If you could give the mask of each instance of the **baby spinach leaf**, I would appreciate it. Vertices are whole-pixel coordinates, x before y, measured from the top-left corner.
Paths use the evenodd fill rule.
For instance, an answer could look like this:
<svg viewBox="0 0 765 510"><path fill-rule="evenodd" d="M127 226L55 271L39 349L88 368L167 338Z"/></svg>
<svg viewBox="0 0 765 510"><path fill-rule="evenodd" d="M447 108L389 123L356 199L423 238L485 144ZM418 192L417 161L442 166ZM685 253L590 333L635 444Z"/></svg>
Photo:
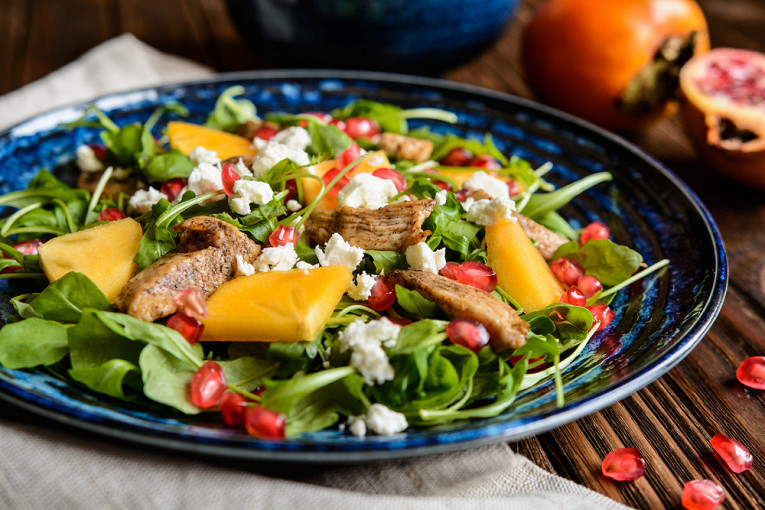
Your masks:
<svg viewBox="0 0 765 510"><path fill-rule="evenodd" d="M321 156L325 155L330 158L337 157L351 145L353 141L350 137L333 125L329 124L323 124L310 120L307 124L307 129L311 138L311 144L306 150L310 155L317 156Z"/></svg>
<svg viewBox="0 0 765 510"><path fill-rule="evenodd" d="M572 324L579 330L584 332L588 331L592 324L593 318L591 312L583 307L561 303L555 303L541 310L525 314L520 317L535 326L542 323L532 322L541 317L545 317L550 319L554 322L560 322L562 319ZM543 326L542 331L546 332L547 326Z"/></svg>
<svg viewBox="0 0 765 510"><path fill-rule="evenodd" d="M317 390L295 404L287 418L286 434L290 437L304 433L321 430L328 427L337 422L339 414L352 415L359 415L364 414L365 410L362 393L363 379L359 374L351 374L343 378Z"/></svg>
<svg viewBox="0 0 765 510"><path fill-rule="evenodd" d="M567 204L574 198L583 192L596 185L603 182L612 180L612 175L606 171L592 174L549 193L538 193L532 194L525 206L519 211L530 218L536 220L543 218L549 213L557 210Z"/></svg>
<svg viewBox="0 0 765 510"><path fill-rule="evenodd" d="M100 314L105 312L87 309L83 311L80 321L68 330L68 337L71 365L74 370L96 368L113 359L121 359L137 366L140 352L144 345L128 338L119 331L115 331L104 323L101 319Z"/></svg>
<svg viewBox="0 0 765 510"><path fill-rule="evenodd" d="M366 250L365 253L371 257L376 271L379 275L382 272L388 272L395 269L403 269L407 267L405 254L392 251Z"/></svg>
<svg viewBox="0 0 765 510"><path fill-rule="evenodd" d="M448 322L425 319L424 320L416 321L401 328L395 343L392 347L387 348L389 356L407 355L424 346L426 347L440 344L446 338L445 329Z"/></svg>
<svg viewBox="0 0 765 510"><path fill-rule="evenodd" d="M580 247L575 241L571 241L559 247L554 254L554 258L564 257L574 259L582 265L586 273L595 276L606 286L616 285L630 277L640 266L643 260L639 253L625 246L617 244L607 239L589 241Z"/></svg>
<svg viewBox="0 0 765 510"><path fill-rule="evenodd" d="M249 356L245 356L231 360L222 360L218 361L225 374L228 384L244 390L250 391L256 388L263 383L264 379L273 377L279 368L279 362Z"/></svg>
<svg viewBox="0 0 765 510"><path fill-rule="evenodd" d="M172 407L184 413L191 415L199 413L199 409L190 402L188 396L188 388L197 368L183 360L171 355L166 351L155 346L149 345L142 350L139 360L143 383L143 392L149 399Z"/></svg>
<svg viewBox="0 0 765 510"><path fill-rule="evenodd" d="M399 285L395 285L397 300L396 301L407 313L420 318L439 318L443 316L439 307L433 302L423 297L416 291L411 291Z"/></svg>
<svg viewBox="0 0 765 510"><path fill-rule="evenodd" d="M176 178L187 178L193 170L194 165L190 158L175 148L169 151L155 156L148 160L147 164L143 167L142 172L146 180L149 184L162 183L169 179Z"/></svg>
<svg viewBox="0 0 765 510"><path fill-rule="evenodd" d="M98 287L84 274L76 272L70 272L52 283L27 303L43 318L68 323L75 323L79 321L83 309L89 308L101 310L110 310L111 306L109 301Z"/></svg>
<svg viewBox="0 0 765 510"><path fill-rule="evenodd" d="M115 358L98 365L70 369L69 374L72 379L97 392L117 398L126 399L134 398L140 389L140 385L131 382L131 376L136 377L140 372L137 366L123 359ZM125 390L126 386L132 390L130 394L126 395Z"/></svg>
<svg viewBox="0 0 765 510"><path fill-rule="evenodd" d="M0 331L0 365L10 369L29 368L41 365L51 365L63 359L69 353L69 347L67 337L67 327L57 322L35 318L30 318L19 322L6 324Z"/></svg>
<svg viewBox="0 0 765 510"><path fill-rule="evenodd" d="M340 367L325 370L285 380L267 380L266 385L266 390L262 397L261 403L265 407L274 411L289 415L300 400L323 387L327 386L357 372L351 367Z"/></svg>

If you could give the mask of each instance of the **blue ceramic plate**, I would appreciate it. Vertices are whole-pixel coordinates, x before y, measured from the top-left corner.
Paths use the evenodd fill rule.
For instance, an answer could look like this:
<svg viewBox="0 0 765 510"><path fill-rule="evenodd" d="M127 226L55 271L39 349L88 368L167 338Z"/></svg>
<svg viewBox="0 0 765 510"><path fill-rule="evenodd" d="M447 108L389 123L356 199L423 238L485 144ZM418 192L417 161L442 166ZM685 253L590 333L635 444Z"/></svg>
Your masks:
<svg viewBox="0 0 765 510"><path fill-rule="evenodd" d="M412 456L522 438L546 431L590 414L632 394L667 372L701 340L721 308L727 284L727 263L720 236L708 212L686 185L663 166L624 141L569 116L511 96L439 80L376 73L317 71L276 71L217 76L197 82L172 85L107 96L95 103L119 123L146 119L159 103L181 101L192 111L190 121L203 122L219 93L233 84L243 85L260 112L329 110L360 97L412 107L440 107L457 113L460 122L455 126L433 125L431 129L478 137L489 131L502 152L525 158L535 167L551 160L555 169L550 179L561 185L597 171L610 171L615 179L586 193L563 211L575 228L595 219L608 224L615 241L636 248L649 264L668 257L670 268L622 291L613 302L617 319L594 339L564 374L566 404L558 409L552 381L523 392L511 408L495 418L455 423L434 429L414 430L396 436L357 438L333 429L277 442L262 441L198 417L188 418L170 413L152 413L83 390L44 372L0 369L0 397L41 414L101 434L182 451L243 458L316 462L353 461ZM77 145L96 141L96 131L83 128L68 132L57 125L77 119L86 105L81 104L40 115L0 134L0 193L22 188L38 170L71 162Z"/></svg>

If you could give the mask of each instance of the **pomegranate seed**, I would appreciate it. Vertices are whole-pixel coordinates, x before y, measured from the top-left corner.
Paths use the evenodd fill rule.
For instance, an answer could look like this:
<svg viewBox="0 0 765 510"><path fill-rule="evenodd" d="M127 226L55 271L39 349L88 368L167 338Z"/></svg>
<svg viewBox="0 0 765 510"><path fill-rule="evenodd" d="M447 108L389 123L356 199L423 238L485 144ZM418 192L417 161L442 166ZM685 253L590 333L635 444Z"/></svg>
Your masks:
<svg viewBox="0 0 765 510"><path fill-rule="evenodd" d="M765 390L765 356L753 356L743 361L739 366L736 372L737 378L741 384L756 389Z"/></svg>
<svg viewBox="0 0 765 510"><path fill-rule="evenodd" d="M267 389L265 385L261 384L252 391L253 394L257 396L261 396L265 393L266 389Z"/></svg>
<svg viewBox="0 0 765 510"><path fill-rule="evenodd" d="M741 473L751 468L753 461L753 457L749 450L742 444L738 441L718 433L709 441L717 453L731 470L736 473Z"/></svg>
<svg viewBox="0 0 765 510"><path fill-rule="evenodd" d="M339 130L345 132L346 130L346 122L340 119L331 119L330 124L334 126Z"/></svg>
<svg viewBox="0 0 765 510"><path fill-rule="evenodd" d="M361 150L358 144L354 142L346 149L341 153L337 160L337 164L339 169L343 169L355 160L361 155Z"/></svg>
<svg viewBox="0 0 765 510"><path fill-rule="evenodd" d="M586 308L593 314L593 325L599 321L600 323L597 330L598 332L608 326L613 320L616 314L607 305L603 304L597 304Z"/></svg>
<svg viewBox="0 0 765 510"><path fill-rule="evenodd" d="M585 227L580 236L580 244L584 244L590 240L595 240L608 239L610 235L609 229L603 223L595 221L589 224Z"/></svg>
<svg viewBox="0 0 765 510"><path fill-rule="evenodd" d="M23 254L28 255L34 255L38 253L38 248L43 244L41 240L37 239L32 239L24 241L18 242L11 245L12 247Z"/></svg>
<svg viewBox="0 0 765 510"><path fill-rule="evenodd" d="M603 285L597 277L590 275L582 275L577 282L576 285L583 294L588 298L593 296L603 289Z"/></svg>
<svg viewBox="0 0 765 510"><path fill-rule="evenodd" d="M471 189L459 189L455 194L456 197L458 201L463 202L466 200L471 193Z"/></svg>
<svg viewBox="0 0 765 510"><path fill-rule="evenodd" d="M460 167L469 166L473 158L473 154L469 151L463 148L454 148L441 159L441 164L445 166L453 166Z"/></svg>
<svg viewBox="0 0 765 510"><path fill-rule="evenodd" d="M646 468L646 464L644 458L638 450L634 448L621 448L611 451L604 459L602 465L602 475L618 481L633 481L643 476Z"/></svg>
<svg viewBox="0 0 765 510"><path fill-rule="evenodd" d="M288 192L284 199L285 203L290 200L297 195L297 183L295 179L290 179L285 182L285 188Z"/></svg>
<svg viewBox="0 0 765 510"><path fill-rule="evenodd" d="M447 261L446 264L440 271L443 276L453 280L457 280L456 270L457 271L459 270L460 264L456 262L452 261Z"/></svg>
<svg viewBox="0 0 765 510"><path fill-rule="evenodd" d="M235 182L241 178L234 169L233 165L229 164L224 164L222 167L221 177L225 193L229 196L233 194L233 187Z"/></svg>
<svg viewBox="0 0 765 510"><path fill-rule="evenodd" d="M123 219L127 217L123 211L118 208L109 207L104 209L99 213L98 217L98 221L117 221Z"/></svg>
<svg viewBox="0 0 765 510"><path fill-rule="evenodd" d="M402 327L413 323L413 321L407 318L402 317L386 316L386 318L395 324L402 326Z"/></svg>
<svg viewBox="0 0 765 510"><path fill-rule="evenodd" d="M371 119L364 117L350 117L345 120L346 127L345 131L347 135L354 139L365 138L369 139L379 134L380 130L378 123Z"/></svg>
<svg viewBox="0 0 765 510"><path fill-rule="evenodd" d="M285 436L286 417L282 414L270 410L257 405L247 408L245 416L245 425L247 430L250 434L263 439L283 439Z"/></svg>
<svg viewBox="0 0 765 510"><path fill-rule="evenodd" d="M576 260L565 258L560 258L553 260L550 264L550 268L558 280L568 286L576 284L584 273L582 266Z"/></svg>
<svg viewBox="0 0 765 510"><path fill-rule="evenodd" d="M463 283L487 292L493 292L497 285L497 275L494 269L485 264L474 261L468 261L463 263L453 270L457 280Z"/></svg>
<svg viewBox="0 0 765 510"><path fill-rule="evenodd" d="M263 126L258 127L254 133L253 138L258 138L267 141L274 137L278 131L274 127L266 125L261 125Z"/></svg>
<svg viewBox="0 0 765 510"><path fill-rule="evenodd" d="M280 225L272 232L268 238L268 241L271 247L283 246L291 243L293 246L297 246L298 238L297 230L293 227L285 225Z"/></svg>
<svg viewBox="0 0 765 510"><path fill-rule="evenodd" d="M328 193L335 195L351 181L347 174L347 173L337 181L333 187L328 190ZM321 178L326 186L335 178L340 171L339 167L333 167L333 168L324 173Z"/></svg>
<svg viewBox="0 0 765 510"><path fill-rule="evenodd" d="M168 198L170 202L174 201L179 195L181 191L187 184L187 179L181 177L177 177L165 181L160 188L160 192L164 193Z"/></svg>
<svg viewBox="0 0 765 510"><path fill-rule="evenodd" d="M383 276L378 276L367 301L369 307L376 311L382 311L388 309L395 302L396 298L395 284L390 280Z"/></svg>
<svg viewBox="0 0 765 510"><path fill-rule="evenodd" d="M187 315L182 311L180 311L168 318L166 326L177 331L192 345L196 344L199 340L204 328L204 325L196 319Z"/></svg>
<svg viewBox="0 0 765 510"><path fill-rule="evenodd" d="M227 389L227 384L225 376L222 369L219 364L212 360L208 360L199 368L192 378L191 387L191 400L194 405L202 409L206 409L212 407L218 403L223 396Z"/></svg>
<svg viewBox="0 0 765 510"><path fill-rule="evenodd" d="M470 167L477 167L489 170L497 170L501 168L501 165L497 159L490 155L484 154L473 159L470 163Z"/></svg>
<svg viewBox="0 0 765 510"><path fill-rule="evenodd" d="M408 188L408 184L403 174L394 169L390 168L378 168L371 174L374 176L383 179L392 180L398 192L404 191Z"/></svg>
<svg viewBox="0 0 765 510"><path fill-rule="evenodd" d="M565 303L570 305L581 306L585 306L587 299L584 293L577 287L577 286L573 285L568 288L560 298L560 302Z"/></svg>
<svg viewBox="0 0 765 510"><path fill-rule="evenodd" d="M509 196L512 197L518 195L520 192L520 186L518 182L514 180L509 180L507 183Z"/></svg>
<svg viewBox="0 0 765 510"><path fill-rule="evenodd" d="M452 186L449 184L443 181L437 180L432 180L431 182L442 189L452 192L453 190Z"/></svg>
<svg viewBox="0 0 765 510"><path fill-rule="evenodd" d="M320 121L325 124L331 122L332 116L328 113L320 111L310 111L308 112L303 112L302 115L309 115L315 117ZM302 127L306 127L307 121L301 119L300 124Z"/></svg>
<svg viewBox="0 0 765 510"><path fill-rule="evenodd" d="M89 144L89 148L93 151L94 155L98 160L103 161L106 159L107 153L107 149L105 145L101 144Z"/></svg>
<svg viewBox="0 0 765 510"><path fill-rule="evenodd" d="M463 318L455 318L449 324L446 329L447 336L454 344L461 345L469 349L474 352L480 351L489 341L489 334L484 325L477 321Z"/></svg>
<svg viewBox="0 0 765 510"><path fill-rule="evenodd" d="M244 424L246 411L248 407L248 402L243 396L237 393L227 392L223 396L220 405L220 409L224 422L230 426L235 426Z"/></svg>
<svg viewBox="0 0 765 510"><path fill-rule="evenodd" d="M714 510L723 502L725 495L723 488L714 481L707 479L691 480L685 484L682 496L682 503L683 507L689 510Z"/></svg>
<svg viewBox="0 0 765 510"><path fill-rule="evenodd" d="M189 317L197 319L208 318L208 311L206 303L206 298L202 290L195 288L189 288L184 290L183 290L174 295L173 300L180 310Z"/></svg>

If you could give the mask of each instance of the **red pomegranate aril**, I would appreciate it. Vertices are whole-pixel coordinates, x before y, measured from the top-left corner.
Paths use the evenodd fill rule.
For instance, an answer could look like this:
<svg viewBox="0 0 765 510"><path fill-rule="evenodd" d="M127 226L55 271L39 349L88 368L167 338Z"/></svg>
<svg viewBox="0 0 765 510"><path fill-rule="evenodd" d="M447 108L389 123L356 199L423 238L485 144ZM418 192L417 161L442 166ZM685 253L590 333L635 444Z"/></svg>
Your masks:
<svg viewBox="0 0 765 510"><path fill-rule="evenodd" d="M553 273L559 281L568 286L577 284L577 283L584 273L582 266L576 260L565 258L558 258L550 262L550 267Z"/></svg>
<svg viewBox="0 0 765 510"><path fill-rule="evenodd" d="M264 439L283 439L285 435L286 417L282 414L270 410L258 405L254 405L246 410L245 419L245 426L247 430L251 435Z"/></svg>
<svg viewBox="0 0 765 510"><path fill-rule="evenodd" d="M497 170L501 168L501 164L497 159L490 155L485 154L475 158L471 161L469 166L473 167L482 168L488 170Z"/></svg>
<svg viewBox="0 0 765 510"><path fill-rule="evenodd" d="M336 196L340 190L346 186L350 181L350 179L347 174L341 177L328 191L329 194ZM341 169L334 167L333 168L324 173L321 177L326 187L337 176Z"/></svg>
<svg viewBox="0 0 765 510"><path fill-rule="evenodd" d="M181 291L173 296L173 301L183 313L190 317L197 319L208 318L208 311L206 303L206 298L203 291L197 288L189 288Z"/></svg>
<svg viewBox="0 0 765 510"><path fill-rule="evenodd" d="M196 344L201 336L204 326L201 322L194 318L187 315L181 310L170 317L167 321L166 326L177 331L192 345Z"/></svg>
<svg viewBox="0 0 765 510"><path fill-rule="evenodd" d="M224 422L230 426L235 426L244 424L246 411L248 407L248 401L240 394L227 391L222 398L220 402L220 409Z"/></svg>
<svg viewBox="0 0 765 510"><path fill-rule="evenodd" d="M98 217L98 221L117 221L123 219L127 217L123 211L118 208L109 207L104 209L99 213Z"/></svg>
<svg viewBox="0 0 765 510"><path fill-rule="evenodd" d="M456 270L457 271L459 270L460 264L456 262L452 261L447 261L446 264L440 271L443 276L453 280L457 280Z"/></svg>
<svg viewBox="0 0 765 510"><path fill-rule="evenodd" d="M12 244L11 246L18 251L26 255L34 255L38 253L38 248L44 243L38 239L31 239L29 240L23 241Z"/></svg>
<svg viewBox="0 0 765 510"><path fill-rule="evenodd" d="M585 227L580 235L580 244L584 244L590 240L597 240L608 239L610 235L610 230L603 223L595 221L589 224Z"/></svg>
<svg viewBox="0 0 765 510"><path fill-rule="evenodd" d="M267 388L266 385L262 384L258 386L250 393L252 393L257 396L262 396L265 392Z"/></svg>
<svg viewBox="0 0 765 510"><path fill-rule="evenodd" d="M520 185L517 181L513 180L511 180L507 182L508 189L508 193L510 197L514 197L520 193Z"/></svg>
<svg viewBox="0 0 765 510"><path fill-rule="evenodd" d="M749 387L760 390L765 390L765 356L753 356L743 361L739 366L736 372L736 376L740 383Z"/></svg>
<svg viewBox="0 0 765 510"><path fill-rule="evenodd" d="M724 489L718 484L712 480L707 479L691 480L685 484L682 496L682 506L688 510L715 510L721 505L725 497Z"/></svg>
<svg viewBox="0 0 765 510"><path fill-rule="evenodd" d="M339 130L345 132L346 130L346 122L340 119L331 119L330 124L334 126Z"/></svg>
<svg viewBox="0 0 765 510"><path fill-rule="evenodd" d="M369 307L376 311L382 311L388 309L395 302L396 298L395 284L390 280L383 276L378 276L367 301Z"/></svg>
<svg viewBox="0 0 765 510"><path fill-rule="evenodd" d="M617 481L633 481L643 476L646 468L646 464L644 458L638 450L634 448L620 448L612 451L605 457L602 463L602 471L603 475Z"/></svg>
<svg viewBox="0 0 765 510"><path fill-rule="evenodd" d="M337 159L337 164L339 169L343 169L358 158L361 154L361 149L357 143L353 142L348 148L343 151Z"/></svg>
<svg viewBox="0 0 765 510"><path fill-rule="evenodd" d="M456 197L458 201L463 202L467 199L470 194L471 194L472 190L468 189L459 189L455 194Z"/></svg>
<svg viewBox="0 0 765 510"><path fill-rule="evenodd" d="M579 290L583 293L586 298L589 298L593 296L603 289L603 285L598 278L592 275L584 275L579 278L576 284Z"/></svg>
<svg viewBox="0 0 765 510"><path fill-rule="evenodd" d="M440 161L441 165L448 166L462 167L469 166L473 158L473 154L465 148L454 148L447 153Z"/></svg>
<svg viewBox="0 0 765 510"><path fill-rule="evenodd" d="M583 292L576 286L572 285L563 294L560 299L561 302L571 305L580 306L585 306L586 304L587 298Z"/></svg>
<svg viewBox="0 0 765 510"><path fill-rule="evenodd" d="M345 131L347 135L354 139L365 138L370 139L380 133L380 129L378 123L370 118L362 117L350 117L345 119L346 127Z"/></svg>
<svg viewBox="0 0 765 510"><path fill-rule="evenodd" d="M741 473L751 468L753 461L753 456L747 448L737 440L730 438L722 434L718 433L709 441L716 452L729 468L736 473Z"/></svg>
<svg viewBox="0 0 765 510"><path fill-rule="evenodd" d="M291 243L293 246L297 246L298 239L298 235L297 231L294 227L285 225L280 225L271 233L268 239L269 244L273 247L284 246Z"/></svg>
<svg viewBox="0 0 765 510"><path fill-rule="evenodd" d="M228 388L226 378L220 365L214 361L208 360L199 368L192 378L191 387L191 400L194 405L202 409L207 409L216 405L221 399Z"/></svg>
<svg viewBox="0 0 765 510"><path fill-rule="evenodd" d="M273 138L278 132L278 130L271 126L267 125L262 125L256 129L254 133L253 138L257 138L262 140L267 141Z"/></svg>
<svg viewBox="0 0 765 510"><path fill-rule="evenodd" d="M453 270L457 280L463 283L487 292L493 292L497 285L497 275L495 270L487 265L476 261L468 261L463 263L457 268Z"/></svg>
<svg viewBox="0 0 765 510"><path fill-rule="evenodd" d="M398 192L403 192L408 188L408 184L406 179L403 174L394 169L390 168L379 168L372 172L372 175L381 179L387 179L393 181L394 184Z"/></svg>
<svg viewBox="0 0 765 510"><path fill-rule="evenodd" d="M94 155L98 160L103 161L106 159L107 153L107 149L105 145L101 144L89 144L89 148L93 151Z"/></svg>
<svg viewBox="0 0 765 510"><path fill-rule="evenodd" d="M233 194L233 188L236 181L240 179L239 175L231 164L224 164L222 167L221 177L225 193L229 196Z"/></svg>
<svg viewBox="0 0 765 510"><path fill-rule="evenodd" d="M446 329L447 336L454 344L461 345L474 352L480 351L489 341L489 334L484 325L477 321L464 318L454 318L448 325Z"/></svg>
<svg viewBox="0 0 765 510"><path fill-rule="evenodd" d="M180 177L172 178L165 181L160 188L160 192L164 193L168 198L170 202L174 201L178 196L187 183L187 179Z"/></svg>
<svg viewBox="0 0 765 510"><path fill-rule="evenodd" d="M451 185L443 181L437 180L432 180L431 182L435 185L444 190L449 191L453 191L453 189Z"/></svg>
<svg viewBox="0 0 765 510"><path fill-rule="evenodd" d="M297 195L297 183L295 179L290 179L285 182L285 188L288 192L284 199L285 203L290 200Z"/></svg>
<svg viewBox="0 0 765 510"><path fill-rule="evenodd" d="M605 328L613 321L615 314L607 305L603 304L597 304L586 308L593 314L593 325L599 322L600 323L597 329L599 331Z"/></svg>
<svg viewBox="0 0 765 510"><path fill-rule="evenodd" d="M386 316L387 319L397 325L402 326L402 327L413 323L413 321L409 319L404 317L390 316Z"/></svg>

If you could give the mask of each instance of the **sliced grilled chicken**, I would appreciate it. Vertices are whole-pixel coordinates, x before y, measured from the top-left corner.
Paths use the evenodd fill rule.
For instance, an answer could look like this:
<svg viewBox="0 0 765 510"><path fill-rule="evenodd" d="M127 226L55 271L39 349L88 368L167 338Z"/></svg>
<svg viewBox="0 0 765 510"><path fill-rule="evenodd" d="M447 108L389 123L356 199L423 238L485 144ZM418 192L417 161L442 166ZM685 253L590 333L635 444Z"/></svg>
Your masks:
<svg viewBox="0 0 765 510"><path fill-rule="evenodd" d="M208 297L221 285L235 276L238 254L245 262L252 263L260 253L260 246L251 240L234 226L211 217L201 216L188 219L174 226L174 231L181 233L175 250L167 254L134 276L122 290L116 302L118 308L132 316L147 321L152 321L176 312L178 308L173 299L178 292L188 288L199 288Z"/></svg>
<svg viewBox="0 0 765 510"><path fill-rule="evenodd" d="M555 252L560 246L568 241L567 239L550 230L533 220L520 214L516 214L517 219L524 233L531 239L537 242L536 246L538 250L547 261L551 260Z"/></svg>
<svg viewBox="0 0 765 510"><path fill-rule="evenodd" d="M433 150L433 143L429 140L425 140L388 132L383 132L380 137L380 148L390 155L392 155L401 160L412 160L418 162L424 162L429 158Z"/></svg>
<svg viewBox="0 0 765 510"><path fill-rule="evenodd" d="M415 290L424 297L434 302L451 318L465 318L481 322L490 334L490 344L495 351L499 352L516 348L525 344L529 327L528 323L519 317L515 309L486 292L439 275L423 271L413 270L394 270L385 275L393 282L411 290Z"/></svg>
<svg viewBox="0 0 765 510"><path fill-rule="evenodd" d="M317 244L325 244L336 231L351 245L366 249L404 252L408 246L424 241L431 232L421 230L422 224L432 211L435 205L435 200L425 199L420 200L394 203L378 209L367 209L344 206L333 210L315 210L306 222L306 235Z"/></svg>

